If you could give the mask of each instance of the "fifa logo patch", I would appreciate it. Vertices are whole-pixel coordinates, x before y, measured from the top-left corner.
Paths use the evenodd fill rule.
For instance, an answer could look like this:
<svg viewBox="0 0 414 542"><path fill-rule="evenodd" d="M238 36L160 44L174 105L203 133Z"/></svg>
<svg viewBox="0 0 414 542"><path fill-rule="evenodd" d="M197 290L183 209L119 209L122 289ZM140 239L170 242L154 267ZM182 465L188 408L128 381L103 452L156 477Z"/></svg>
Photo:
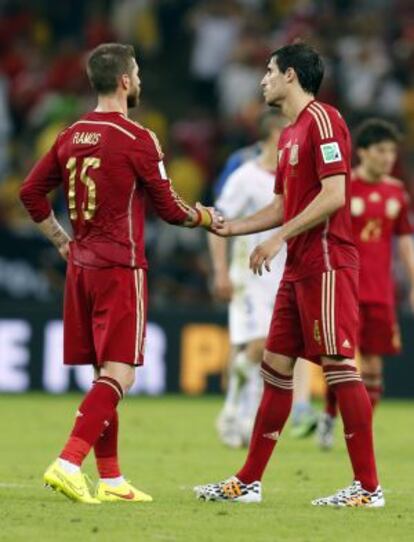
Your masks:
<svg viewBox="0 0 414 542"><path fill-rule="evenodd" d="M289 158L289 164L293 166L297 165L299 161L299 145L297 144L295 144L291 146Z"/></svg>
<svg viewBox="0 0 414 542"><path fill-rule="evenodd" d="M314 323L314 327L313 332L314 339L320 346L321 342L321 337L319 321L315 319Z"/></svg>

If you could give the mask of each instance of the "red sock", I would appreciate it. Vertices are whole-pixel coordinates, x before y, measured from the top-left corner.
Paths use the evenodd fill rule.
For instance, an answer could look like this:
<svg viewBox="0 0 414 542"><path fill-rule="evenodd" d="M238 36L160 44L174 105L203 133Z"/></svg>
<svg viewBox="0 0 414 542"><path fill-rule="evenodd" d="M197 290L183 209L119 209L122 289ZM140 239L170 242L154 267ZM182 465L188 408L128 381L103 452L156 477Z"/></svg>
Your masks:
<svg viewBox="0 0 414 542"><path fill-rule="evenodd" d="M94 448L96 462L100 478L115 478L121 476L121 474L118 462L118 414L116 410L111 421L95 443Z"/></svg>
<svg viewBox="0 0 414 542"><path fill-rule="evenodd" d="M95 382L93 386L84 399L79 408L75 423L70 436L60 456L62 458L80 466L88 453L105 429L105 424L109 422L113 417L118 403L122 396L122 388L116 380L108 377L100 377Z"/></svg>
<svg viewBox="0 0 414 542"><path fill-rule="evenodd" d="M357 371L354 367L347 365L332 364L324 367L324 371L328 385L334 387L344 426L345 437L349 455L352 464L354 475L354 479L360 481L364 489L368 491L374 491L378 485L378 481L376 469L372 429L372 410L368 395Z"/></svg>
<svg viewBox="0 0 414 542"><path fill-rule="evenodd" d="M330 386L327 386L326 392L325 395L325 410L324 408L325 413L329 415L334 419L337 415L337 400L335 392Z"/></svg>
<svg viewBox="0 0 414 542"><path fill-rule="evenodd" d="M246 461L242 469L236 475L238 479L245 483L251 483L261 479L264 471L278 439L291 410L293 390L293 380L291 376L283 376L264 363L262 365L262 375L264 379L264 389L262 399L256 417L255 423L248 454Z"/></svg>
<svg viewBox="0 0 414 542"><path fill-rule="evenodd" d="M374 375L363 373L362 375L362 379L366 388L371 404L373 410L375 408L381 399L383 392L383 387L382 376Z"/></svg>

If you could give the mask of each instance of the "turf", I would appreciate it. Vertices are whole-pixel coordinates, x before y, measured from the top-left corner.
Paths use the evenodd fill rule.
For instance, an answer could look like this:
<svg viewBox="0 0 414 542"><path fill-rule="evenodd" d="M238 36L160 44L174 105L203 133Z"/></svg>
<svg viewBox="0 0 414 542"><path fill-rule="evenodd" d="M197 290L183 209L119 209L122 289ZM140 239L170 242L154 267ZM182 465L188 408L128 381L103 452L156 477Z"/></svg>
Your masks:
<svg viewBox="0 0 414 542"><path fill-rule="evenodd" d="M384 510L346 510L314 509L308 502L350 482L350 472L339 430L335 451L322 453L316 449L313 440L292 440L286 432L278 445L264 481L264 502L258 505L195 502L191 489L194 484L222 479L232 474L242 462L246 452L226 450L216 441L213 422L220 406L219 398L129 398L121 407L121 454L124 473L141 488L153 495L155 502L142 505L126 503L103 505L98 508L78 505L42 488L42 474L49 461L59 452L80 398L77 394L57 397L34 395L0 397L1 416L0 421L0 541L110 541L199 542L233 540L254 542L299 541L412 541L414 529L414 435L413 430L414 402L383 402L376 417L378 461L388 505ZM88 460L85 470L95 479L96 475L92 460Z"/></svg>

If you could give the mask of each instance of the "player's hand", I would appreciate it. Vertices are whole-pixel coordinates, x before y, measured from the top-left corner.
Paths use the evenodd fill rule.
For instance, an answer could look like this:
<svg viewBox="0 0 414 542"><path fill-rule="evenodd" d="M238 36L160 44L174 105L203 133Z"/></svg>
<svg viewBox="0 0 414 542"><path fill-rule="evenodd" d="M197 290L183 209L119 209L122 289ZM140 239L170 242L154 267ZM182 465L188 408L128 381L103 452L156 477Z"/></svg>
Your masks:
<svg viewBox="0 0 414 542"><path fill-rule="evenodd" d="M230 279L228 272L215 273L214 276L213 290L214 296L217 300L224 302L228 302L231 300L233 293L233 285Z"/></svg>
<svg viewBox="0 0 414 542"><path fill-rule="evenodd" d="M68 260L69 254L69 242L66 242L58 246L57 247L57 248L62 258L66 261Z"/></svg>
<svg viewBox="0 0 414 542"><path fill-rule="evenodd" d="M262 276L263 272L263 266L269 273L271 270L270 263L275 257L283 247L284 241L277 233L266 241L257 246L252 253L250 257L250 269L252 269L255 274Z"/></svg>
<svg viewBox="0 0 414 542"><path fill-rule="evenodd" d="M195 207L202 215L202 220L200 224L202 226L213 233L224 223L224 218L218 210L213 207L208 207L204 206L199 202L197 202Z"/></svg>

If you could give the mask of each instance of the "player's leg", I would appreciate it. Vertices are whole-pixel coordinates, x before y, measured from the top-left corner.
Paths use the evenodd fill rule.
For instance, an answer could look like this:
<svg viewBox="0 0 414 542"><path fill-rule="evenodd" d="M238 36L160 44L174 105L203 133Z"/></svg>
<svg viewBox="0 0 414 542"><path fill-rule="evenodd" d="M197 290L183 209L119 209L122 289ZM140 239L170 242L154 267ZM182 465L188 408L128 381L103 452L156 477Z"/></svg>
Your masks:
<svg viewBox="0 0 414 542"><path fill-rule="evenodd" d="M335 392L344 427L344 435L353 471L354 481L350 486L330 496L313 501L313 505L328 506L358 506L381 507L385 504L382 491L378 481L374 450L372 424L372 409L367 392L359 374L354 360L340 357L322 357L323 369L328 384Z"/></svg>
<svg viewBox="0 0 414 542"><path fill-rule="evenodd" d="M79 470L86 456L112 421L115 415L117 406L134 381L135 367L126 364L113 362L105 362L102 367L90 390L78 408L74 425L69 438L60 454L61 466L71 472L75 472Z"/></svg>
<svg viewBox="0 0 414 542"><path fill-rule="evenodd" d="M297 357L296 352L300 352L303 346L302 332L298 324L299 318L293 285L282 281L278 292L262 365L262 374L264 382L264 390L256 418L247 458L243 466L236 475L222 482L194 487L197 498L204 500L220 500L225 501L234 500L242 502L261 502L261 479L264 471L289 415L292 403L293 387L293 374L294 364ZM287 351L292 352L292 356L275 353L276 344Z"/></svg>
<svg viewBox="0 0 414 542"><path fill-rule="evenodd" d="M316 436L316 442L322 450L330 450L334 444L334 434L338 409L336 394L330 386L326 386L324 399L325 403L323 412L319 416L317 423Z"/></svg>
<svg viewBox="0 0 414 542"><path fill-rule="evenodd" d="M343 422L346 443L354 474L354 482L348 487L331 496L313 501L313 505L358 506L380 507L385 504L377 476L372 431L372 410L369 398L356 366L354 359L358 325L357 280L356 270L344 269L324 273L321 282L321 308L322 340L320 341L322 365L327 384L335 393Z"/></svg>
<svg viewBox="0 0 414 542"><path fill-rule="evenodd" d="M232 348L229 370L228 383L224 405L218 417L216 425L220 439L224 444L236 448L243 446L249 433L246 418L250 415L247 413L256 407L250 405L256 401L257 408L257 395L260 391L260 379L258 375L263 354L264 342L262 338L266 335L271 315L267 316L267 307L262 304L259 293L251 282L241 289L237 289L229 305L229 331ZM263 327L263 318L267 319Z"/></svg>
<svg viewBox="0 0 414 542"><path fill-rule="evenodd" d="M298 438L309 436L316 429L317 419L315 412L311 404L311 378L309 362L305 359L299 358L295 364L294 379L294 388L292 414L291 419L292 427L290 432L293 437Z"/></svg>
<svg viewBox="0 0 414 542"><path fill-rule="evenodd" d="M87 299L87 287L85 279L85 270L69 262L66 276L64 306L64 356L65 364L71 365L78 364L95 364L96 360L91 323L91 316ZM90 447L86 441L75 437L69 439L60 457L49 466L44 475L45 485L59 491L72 500L90 504L99 504L99 501L91 496L86 480L80 470L80 466ZM81 416L78 409L75 425ZM95 383L91 391L86 395L84 402L95 387Z"/></svg>
<svg viewBox="0 0 414 542"><path fill-rule="evenodd" d="M394 307L389 305L381 304L367 304L361 307L366 316L365 321L364 332L361 336L361 368L362 378L367 390L373 409L377 405L381 398L383 391L383 355L394 355L400 352L401 348L401 340L399 328Z"/></svg>
<svg viewBox="0 0 414 542"><path fill-rule="evenodd" d="M240 428L243 446L247 446L250 441L256 415L263 391L263 381L260 373L261 363L263 357L265 345L265 338L252 339L246 346L242 356L238 361L240 367L245 378L245 382L240 400L239 411Z"/></svg>
<svg viewBox="0 0 414 542"><path fill-rule="evenodd" d="M362 379L367 391L373 410L376 407L381 398L383 391L383 361L382 356L365 354L366 355L361 355L361 373Z"/></svg>
<svg viewBox="0 0 414 542"><path fill-rule="evenodd" d="M216 426L219 438L223 444L233 448L241 447L242 441L238 416L241 391L245 382L244 378L238 371L236 367L236 356L244 349L240 346L232 345L229 364L228 375L228 382L226 391L224 404L220 412L216 422Z"/></svg>

